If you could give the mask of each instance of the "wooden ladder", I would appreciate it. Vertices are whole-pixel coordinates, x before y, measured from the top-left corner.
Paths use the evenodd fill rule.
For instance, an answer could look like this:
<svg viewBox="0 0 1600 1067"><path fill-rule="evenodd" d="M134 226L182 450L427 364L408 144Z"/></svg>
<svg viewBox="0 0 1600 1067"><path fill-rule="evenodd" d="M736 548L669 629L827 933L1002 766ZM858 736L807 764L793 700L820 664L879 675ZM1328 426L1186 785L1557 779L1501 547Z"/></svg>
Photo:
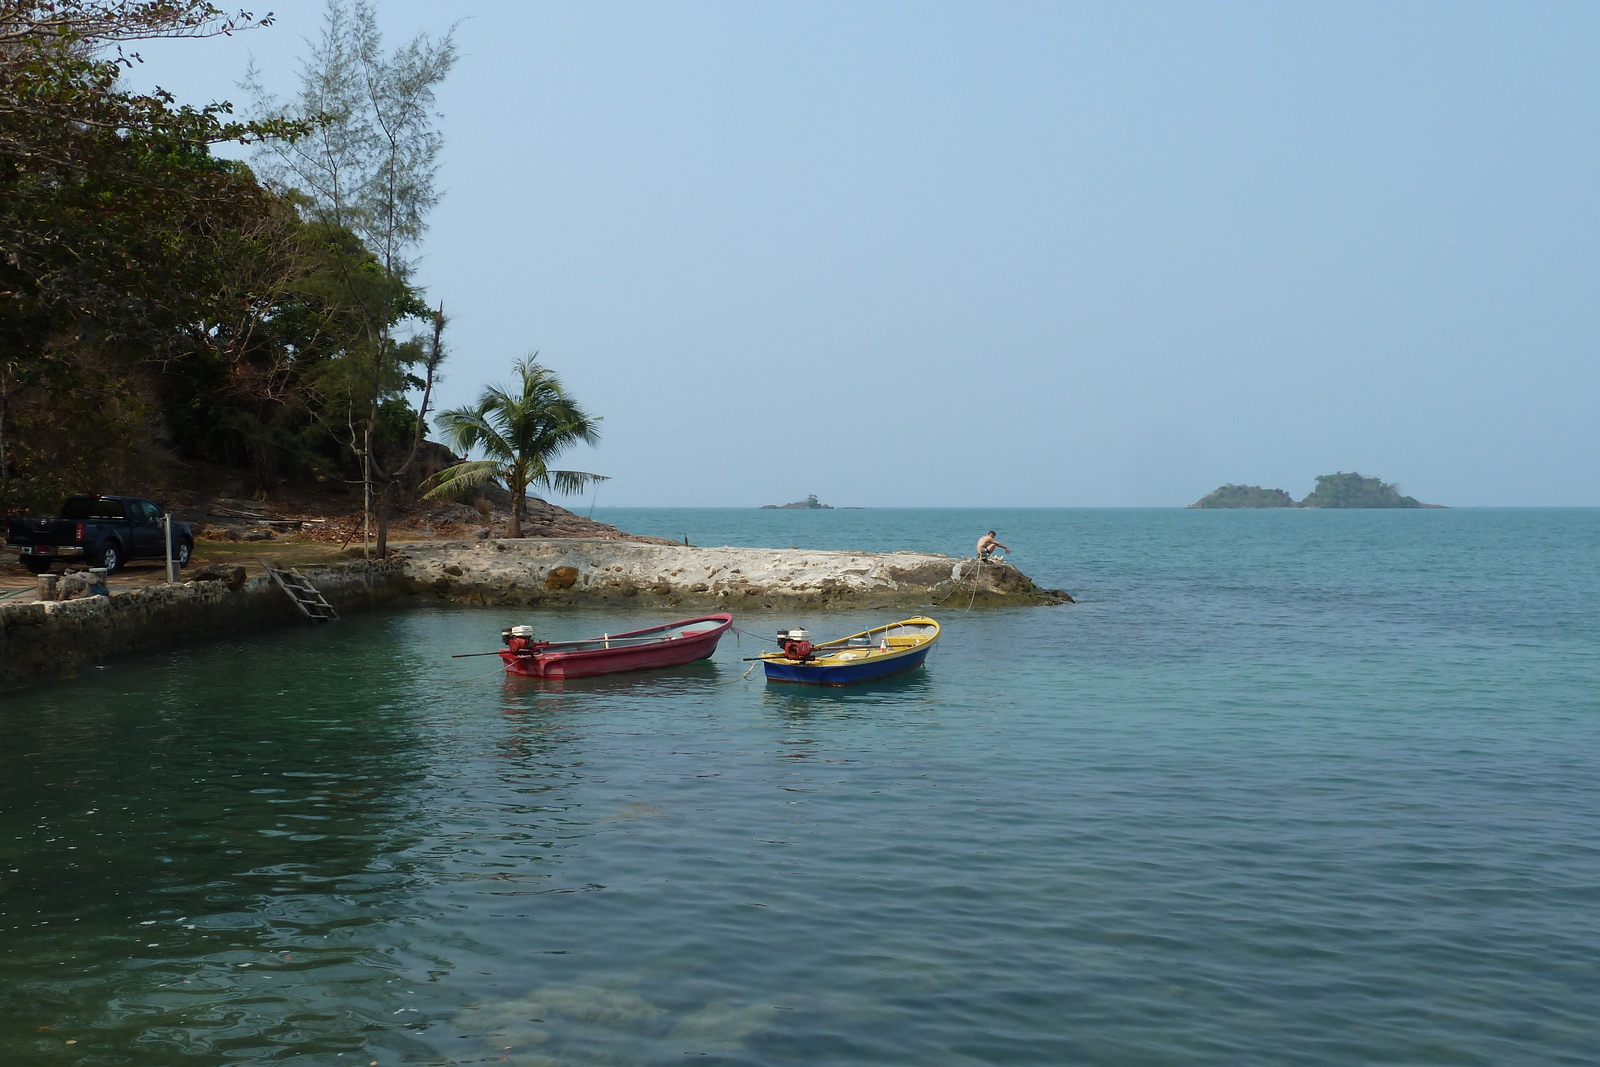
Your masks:
<svg viewBox="0 0 1600 1067"><path fill-rule="evenodd" d="M310 580L296 568L282 569L262 557L260 561L279 587L289 595L312 622L320 622L340 619L337 612Z"/></svg>

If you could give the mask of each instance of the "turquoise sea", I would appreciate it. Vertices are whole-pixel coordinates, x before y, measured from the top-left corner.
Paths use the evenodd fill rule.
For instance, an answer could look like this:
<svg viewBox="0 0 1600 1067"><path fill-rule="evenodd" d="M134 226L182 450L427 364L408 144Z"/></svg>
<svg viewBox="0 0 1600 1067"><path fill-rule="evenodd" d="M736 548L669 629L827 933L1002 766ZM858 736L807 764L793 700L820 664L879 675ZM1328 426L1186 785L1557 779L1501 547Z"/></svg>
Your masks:
<svg viewBox="0 0 1600 1067"><path fill-rule="evenodd" d="M791 512L598 509L596 519L695 543L957 552L993 526L1034 579L1078 595L1078 606L994 611L941 608L946 634L924 670L872 688L810 692L743 677L759 639L727 639L713 661L672 671L552 685L504 678L494 660L447 657L497 645L500 625L527 620L555 639L657 618L591 609L529 612L429 606L106 662L77 680L0 693L0 1065L402 1064L1051 1064L1120 1065L1595 1064L1600 1049L1600 510L1265 511L1089 510ZM882 611L739 616L749 632L802 623L827 636L882 619Z"/></svg>

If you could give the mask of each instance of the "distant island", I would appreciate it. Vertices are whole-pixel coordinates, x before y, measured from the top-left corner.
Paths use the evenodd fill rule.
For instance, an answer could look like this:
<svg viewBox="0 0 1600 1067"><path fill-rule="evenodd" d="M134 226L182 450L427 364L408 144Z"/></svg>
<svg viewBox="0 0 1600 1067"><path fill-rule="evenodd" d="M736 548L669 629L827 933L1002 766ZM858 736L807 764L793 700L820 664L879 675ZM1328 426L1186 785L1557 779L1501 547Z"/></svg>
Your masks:
<svg viewBox="0 0 1600 1067"><path fill-rule="evenodd" d="M1298 503L1285 490L1229 484L1220 487L1188 507L1205 509L1234 508L1438 508L1444 505L1423 504L1413 497L1402 495L1395 484L1382 482L1377 477L1364 477L1356 472L1317 476L1315 489Z"/></svg>
<svg viewBox="0 0 1600 1067"><path fill-rule="evenodd" d="M1195 508L1291 508L1299 506L1289 493L1280 489L1264 489L1258 486L1227 484L1215 490L1190 507Z"/></svg>
<svg viewBox="0 0 1600 1067"><path fill-rule="evenodd" d="M805 501L793 502L782 505L765 505L760 509L765 510L773 509L782 510L787 509L810 510L833 510L833 506L820 503L816 494L810 494Z"/></svg>

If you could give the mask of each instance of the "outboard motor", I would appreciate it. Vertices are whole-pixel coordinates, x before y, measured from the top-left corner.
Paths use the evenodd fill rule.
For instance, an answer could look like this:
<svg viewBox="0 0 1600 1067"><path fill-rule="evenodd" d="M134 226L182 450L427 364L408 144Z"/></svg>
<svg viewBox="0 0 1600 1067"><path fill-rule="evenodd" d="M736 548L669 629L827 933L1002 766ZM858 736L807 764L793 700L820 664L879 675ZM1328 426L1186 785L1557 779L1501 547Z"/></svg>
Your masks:
<svg viewBox="0 0 1600 1067"><path fill-rule="evenodd" d="M502 629L502 640L512 654L525 654L531 650L535 643L532 638L533 628L527 624Z"/></svg>
<svg viewBox="0 0 1600 1067"><path fill-rule="evenodd" d="M809 639L811 635L803 628L778 631L776 636L786 658L802 662L812 659L815 649Z"/></svg>

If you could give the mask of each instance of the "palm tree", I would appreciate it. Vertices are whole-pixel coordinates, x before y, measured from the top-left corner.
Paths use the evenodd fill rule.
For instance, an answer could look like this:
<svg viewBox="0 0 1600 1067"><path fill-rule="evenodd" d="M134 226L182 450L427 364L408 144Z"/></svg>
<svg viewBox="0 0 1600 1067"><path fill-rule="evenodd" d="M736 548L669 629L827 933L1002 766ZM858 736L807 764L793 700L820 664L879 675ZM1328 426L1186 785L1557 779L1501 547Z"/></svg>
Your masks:
<svg viewBox="0 0 1600 1067"><path fill-rule="evenodd" d="M565 493L580 492L589 484L606 480L606 476L577 471L549 469L548 463L576 443L598 444L600 419L583 411L565 391L555 374L538 363L537 352L514 364L514 392L500 386L486 386L476 405L442 411L435 421L447 443L464 454L477 447L490 458L464 461L435 474L424 483L427 498L447 497L494 482L503 483L512 495L511 538L521 537L528 489L540 487Z"/></svg>

